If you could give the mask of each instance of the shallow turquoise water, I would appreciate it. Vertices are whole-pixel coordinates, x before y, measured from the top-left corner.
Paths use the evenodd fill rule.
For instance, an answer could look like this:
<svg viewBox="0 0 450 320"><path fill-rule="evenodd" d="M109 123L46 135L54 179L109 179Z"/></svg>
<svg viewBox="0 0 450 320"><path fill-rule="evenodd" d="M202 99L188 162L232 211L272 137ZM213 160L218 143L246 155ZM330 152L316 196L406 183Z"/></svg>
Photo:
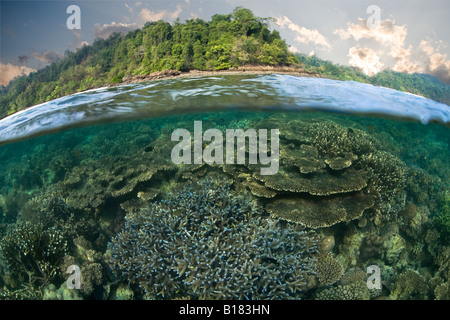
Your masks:
<svg viewBox="0 0 450 320"><path fill-rule="evenodd" d="M3 169L0 173L0 289L3 298L68 299L173 299L177 298L296 299L447 299L449 265L450 195L448 107L423 98L352 82L344 83L321 79L298 79L288 76L237 76L178 79L99 90L68 97L30 109L0 123L0 160ZM180 127L191 134L190 152L195 152L194 121L202 121L202 134L215 128L225 136L227 129L256 130L260 139L263 129L279 129L279 169L275 175L260 175L261 162L249 164L250 146L245 146L245 163L174 164L172 150L178 144L170 138ZM81 289L67 289L68 265L81 266ZM367 285L367 267L379 266L382 287L374 290ZM246 255L253 242L262 250ZM203 151L212 143L204 139L198 146ZM268 229L277 241L266 240ZM270 148L276 146L273 134L269 139ZM289 266L302 270L292 275Z"/></svg>

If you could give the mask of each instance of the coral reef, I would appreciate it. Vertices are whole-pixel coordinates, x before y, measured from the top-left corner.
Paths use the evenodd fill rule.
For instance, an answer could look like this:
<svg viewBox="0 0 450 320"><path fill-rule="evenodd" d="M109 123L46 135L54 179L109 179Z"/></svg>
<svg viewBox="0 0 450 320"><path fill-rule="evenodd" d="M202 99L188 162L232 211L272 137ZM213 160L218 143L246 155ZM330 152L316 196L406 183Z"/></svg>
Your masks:
<svg viewBox="0 0 450 320"><path fill-rule="evenodd" d="M393 234L393 235L389 237L387 241L384 243L385 251L384 258L387 263L390 264L398 263L398 259L399 260L402 253L404 252L405 248L405 240L398 234Z"/></svg>
<svg viewBox="0 0 450 320"><path fill-rule="evenodd" d="M450 300L450 287L449 282L447 282L441 284L436 287L434 292L436 300Z"/></svg>
<svg viewBox="0 0 450 320"><path fill-rule="evenodd" d="M133 300L134 296L134 293L131 288L130 288L126 285L121 284L116 290L114 296L114 300Z"/></svg>
<svg viewBox="0 0 450 320"><path fill-rule="evenodd" d="M53 138L42 136L34 142L13 145L17 150L5 146L0 156L4 169L0 176L0 299L264 299L449 299L449 277L450 273L448 167L448 144L432 134L426 139L411 131L413 125L396 123L388 127L390 121L317 114L266 114L226 117L215 113L201 116L205 128L280 129L280 169L274 176L260 175L261 166L247 163L234 165L201 164L175 166L169 157L173 146L170 136L175 128L190 128L198 116L182 116L167 120L155 119L91 128L78 129L71 133L60 132ZM65 284L67 266L75 264L81 268L82 286L80 290L69 290ZM365 270L370 264L381 268L382 290L367 289ZM411 146L410 135L415 135L419 146Z"/></svg>
<svg viewBox="0 0 450 320"><path fill-rule="evenodd" d="M278 128L280 132L280 167L278 173L273 175L260 175L257 165L247 165L238 169L223 168L226 172L232 174L235 179L240 179L258 197L265 198L267 203L266 210L275 217L289 221L299 223L308 228L320 228L329 227L341 222L347 222L358 218L367 210L378 210L386 214L403 206L401 195L405 182L405 164L395 156L383 150L379 142L370 135L359 129L348 128L331 121L307 121L274 118L255 122L255 128Z"/></svg>
<svg viewBox="0 0 450 320"><path fill-rule="evenodd" d="M299 225L291 224L262 216L260 208L242 194L238 196L232 196L230 181L221 179L216 180L208 178L192 186L186 186L160 202L150 204L147 208L127 214L124 228L109 244L109 261L114 272L120 278L139 285L148 297L159 298L173 298L181 296L188 296L193 299L260 299L264 298L279 299L288 299L298 297L300 293L308 287L308 276L314 273L313 268L317 253L317 241L312 233L304 231Z"/></svg>
<svg viewBox="0 0 450 320"><path fill-rule="evenodd" d="M363 271L356 269L351 269L347 271L337 283L331 287L326 287L317 291L314 297L315 300L368 300L372 297L366 285L365 274Z"/></svg>
<svg viewBox="0 0 450 320"><path fill-rule="evenodd" d="M69 205L77 209L88 208L97 208L103 205L109 200L122 197L136 191L137 185L144 185L149 182L158 171L164 170L168 170L171 164L166 160L171 160L167 156L164 162L159 158L153 159L154 153L150 153L142 152L142 154L137 153L133 156L128 157L124 159L111 158L74 167L61 184L60 190L65 194L69 195L67 200Z"/></svg>
<svg viewBox="0 0 450 320"><path fill-rule="evenodd" d="M80 295L78 290L69 289L66 282L64 282L58 290L54 284L50 284L49 286L44 289L42 300L82 300L82 296Z"/></svg>
<svg viewBox="0 0 450 320"><path fill-rule="evenodd" d="M444 196L442 202L441 209L439 210L434 218L438 228L439 228L445 237L450 238L450 191L447 191Z"/></svg>
<svg viewBox="0 0 450 320"><path fill-rule="evenodd" d="M92 216L78 212L72 208L68 207L64 199L45 193L39 193L25 204L19 212L16 223L9 226L0 242L0 255L7 268L7 272L3 278L6 285L3 294L7 294L11 299L45 299L51 297L55 298L58 290L50 290L48 286L60 287L67 277L66 271L68 265L74 264L80 266L82 271L82 287L79 293L80 298L92 296L95 286L101 285L103 268L100 263L102 254L94 249L92 242L95 243L95 249L106 247L106 241L101 240L105 235L105 231L100 228ZM36 290L36 295L28 296L26 292ZM22 290L24 286L28 291Z"/></svg>
<svg viewBox="0 0 450 320"><path fill-rule="evenodd" d="M421 300L430 298L429 285L427 279L417 271L412 269L408 269L400 274L396 279L391 290L390 297L394 300Z"/></svg>
<svg viewBox="0 0 450 320"><path fill-rule="evenodd" d="M36 283L47 284L60 274L58 268L60 262L68 250L68 246L67 242L62 231L55 228L44 228L44 224L32 224L27 222L23 222L10 229L0 242L0 253L14 277L22 282L26 282L32 285Z"/></svg>
<svg viewBox="0 0 450 320"><path fill-rule="evenodd" d="M8 191L8 193L0 194L0 221L10 222L15 220L20 210L29 199L30 197L28 194L22 191L18 191L14 189Z"/></svg>
<svg viewBox="0 0 450 320"><path fill-rule="evenodd" d="M361 245L360 251L360 255L361 259L365 260L373 258L380 258L383 252L383 249L384 239L380 236L376 234L367 234L369 235L365 236Z"/></svg>
<svg viewBox="0 0 450 320"><path fill-rule="evenodd" d="M318 278L321 285L329 285L333 284L339 280L343 274L344 270L340 262L334 258L330 252L328 252L320 255L316 264L315 270Z"/></svg>
<svg viewBox="0 0 450 320"><path fill-rule="evenodd" d="M328 236L322 239L319 245L319 249L321 253L330 252L334 249L335 245L335 237L331 235L332 236Z"/></svg>

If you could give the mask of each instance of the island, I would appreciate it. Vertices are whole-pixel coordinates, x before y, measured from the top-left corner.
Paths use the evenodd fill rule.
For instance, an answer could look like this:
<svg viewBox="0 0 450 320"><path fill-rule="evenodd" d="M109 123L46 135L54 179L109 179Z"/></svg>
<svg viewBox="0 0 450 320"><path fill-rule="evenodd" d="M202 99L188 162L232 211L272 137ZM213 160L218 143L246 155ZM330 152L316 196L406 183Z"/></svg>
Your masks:
<svg viewBox="0 0 450 320"><path fill-rule="evenodd" d="M263 18L255 16L251 10L238 6L231 14L214 14L209 22L198 18L189 20L183 23L177 20L172 24L164 21L148 22L142 27L126 34L118 33L112 34L106 39L97 38L91 45L84 45L74 52L66 51L64 57L56 62L28 75L14 79L6 86L0 88L0 119L31 106L75 93L96 88L145 81L165 79L169 77L225 74L234 73L285 73L300 76L323 77L340 80L353 80L392 88L423 96L450 105L450 87L430 75L401 73L384 70L371 78L355 67L343 66L311 56L291 53L287 42L282 39L278 31L270 27L277 22L272 18Z"/></svg>

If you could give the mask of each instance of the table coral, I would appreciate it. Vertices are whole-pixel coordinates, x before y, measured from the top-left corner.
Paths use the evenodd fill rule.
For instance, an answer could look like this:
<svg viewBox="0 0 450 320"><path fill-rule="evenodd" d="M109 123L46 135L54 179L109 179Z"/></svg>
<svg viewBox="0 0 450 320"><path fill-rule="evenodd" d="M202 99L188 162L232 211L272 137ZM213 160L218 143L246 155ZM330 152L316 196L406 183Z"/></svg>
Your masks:
<svg viewBox="0 0 450 320"><path fill-rule="evenodd" d="M245 183L253 194L266 199L267 211L275 217L298 223L309 228L320 228L332 226L340 222L346 222L359 218L367 209L384 210L397 207L393 205L397 200L396 195L402 191L405 183L405 165L395 156L383 150L381 145L375 138L361 130L346 127L331 121L311 121L266 119L254 123L255 128L277 128L280 132L280 167L278 173L273 175L260 175L258 165L250 164L239 170L224 168L224 172L235 173L235 178L245 175Z"/></svg>

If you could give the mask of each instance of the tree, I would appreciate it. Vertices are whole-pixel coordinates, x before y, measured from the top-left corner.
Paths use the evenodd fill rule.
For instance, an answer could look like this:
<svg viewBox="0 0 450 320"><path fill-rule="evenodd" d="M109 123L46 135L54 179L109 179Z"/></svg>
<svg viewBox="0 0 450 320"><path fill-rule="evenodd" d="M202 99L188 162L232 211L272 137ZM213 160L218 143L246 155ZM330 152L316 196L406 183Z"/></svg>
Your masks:
<svg viewBox="0 0 450 320"><path fill-rule="evenodd" d="M248 64L259 64L282 65L296 63L297 59L288 50L277 31L270 31L269 26L270 18L258 18L248 9L239 7L229 14L215 14L208 23L200 19L192 19L182 23L175 21L173 25L165 21L147 22L142 29L137 29L126 34L114 33L106 39L97 39L90 45L81 47L74 52L67 51L62 59L34 73L14 80L0 91L0 117L29 106L68 94L112 83L119 83L125 75L146 74L167 69L186 71L191 69L208 70L221 70Z"/></svg>

